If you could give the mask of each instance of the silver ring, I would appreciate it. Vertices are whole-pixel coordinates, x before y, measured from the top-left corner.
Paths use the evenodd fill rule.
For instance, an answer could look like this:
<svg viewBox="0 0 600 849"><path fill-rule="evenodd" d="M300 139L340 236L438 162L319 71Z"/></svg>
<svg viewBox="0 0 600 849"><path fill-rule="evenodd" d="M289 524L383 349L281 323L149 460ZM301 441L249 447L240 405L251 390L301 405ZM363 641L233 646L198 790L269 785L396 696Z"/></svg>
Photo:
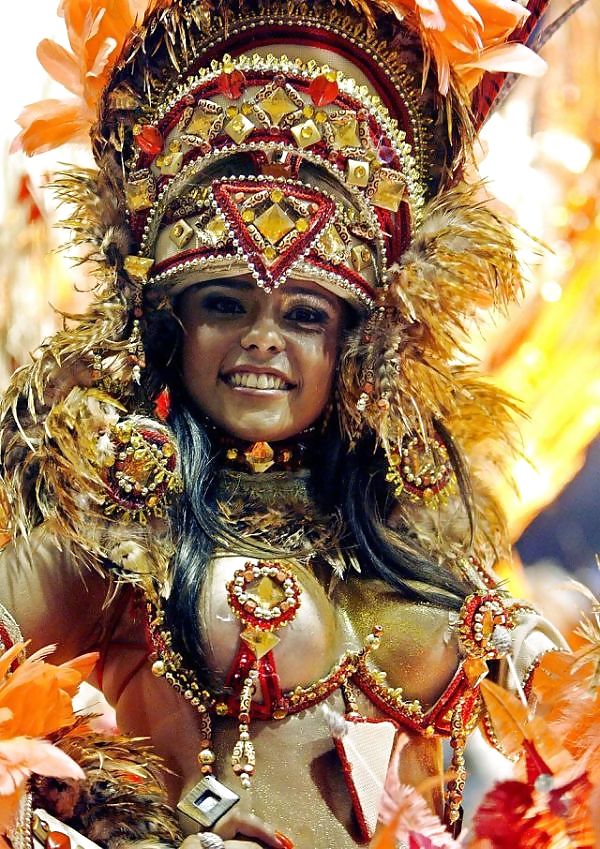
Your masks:
<svg viewBox="0 0 600 849"><path fill-rule="evenodd" d="M224 840L218 835L212 832L204 832L199 834L200 842L202 849L224 849L225 845Z"/></svg>

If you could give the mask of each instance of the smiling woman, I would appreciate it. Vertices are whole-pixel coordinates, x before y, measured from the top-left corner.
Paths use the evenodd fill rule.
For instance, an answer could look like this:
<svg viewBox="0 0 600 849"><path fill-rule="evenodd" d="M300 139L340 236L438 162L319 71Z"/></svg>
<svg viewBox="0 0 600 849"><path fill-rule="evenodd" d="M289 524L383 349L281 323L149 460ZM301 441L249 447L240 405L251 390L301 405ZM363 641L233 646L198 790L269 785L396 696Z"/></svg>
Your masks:
<svg viewBox="0 0 600 849"><path fill-rule="evenodd" d="M184 328L181 359L183 384L192 401L217 425L240 439L279 441L300 433L320 417L331 397L335 369L341 342L344 313L344 302L314 283L290 279L284 288L268 294L251 280L238 278L220 280L190 287L178 297L176 309Z"/></svg>
<svg viewBox="0 0 600 849"><path fill-rule="evenodd" d="M507 451L511 404L462 365L462 342L475 310L508 304L522 285L510 229L461 178L473 133L471 105L482 119L498 86L494 76L473 101L468 90L487 63L515 68L529 51L504 40L527 14L511 0L449 8L448 28L440 10L389 0L230 0L154 0L143 23L134 19L143 1L66 0L62 5L76 58L47 41L39 53L49 68L85 97L81 104L36 103L23 114L21 142L30 152L56 143L93 113L92 143L98 170L73 170L60 179L61 196L77 204L70 220L76 242L88 244L99 282L90 311L43 345L32 364L14 376L2 409L1 496L10 512L14 539L3 553L3 601L34 647L55 641L64 659L96 646L102 654L98 680L126 735L148 737L163 760L165 791L153 786L111 795L108 814L99 826L94 792L66 804L60 787L43 784L41 801L113 849L124 837L155 838L206 849L349 849L369 842L373 849L409 840L408 827L392 835L379 802L384 788L421 787L444 847L452 841L433 812L456 834L460 828L466 739L478 722L496 740L479 685L488 674L525 693L540 656L562 640L535 612L497 587L491 567L507 549L504 522L480 472ZM444 788L443 739L452 747L451 777Z"/></svg>

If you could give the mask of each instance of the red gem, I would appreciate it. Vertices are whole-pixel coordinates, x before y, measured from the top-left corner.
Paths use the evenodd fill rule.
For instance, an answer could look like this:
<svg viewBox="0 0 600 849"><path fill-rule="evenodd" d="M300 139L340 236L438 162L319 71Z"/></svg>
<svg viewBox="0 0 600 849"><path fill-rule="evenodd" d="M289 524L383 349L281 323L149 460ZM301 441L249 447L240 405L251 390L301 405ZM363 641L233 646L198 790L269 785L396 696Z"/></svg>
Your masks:
<svg viewBox="0 0 600 849"><path fill-rule="evenodd" d="M141 150L146 153L154 156L162 151L164 144L163 136L157 128L150 125L144 125L135 136L136 143Z"/></svg>
<svg viewBox="0 0 600 849"><path fill-rule="evenodd" d="M320 107L328 105L335 101L339 93L339 87L337 81L329 78L330 74L321 74L312 81L309 87L309 93L315 106Z"/></svg>
<svg viewBox="0 0 600 849"><path fill-rule="evenodd" d="M391 164L394 160L396 155L393 149L386 145L380 145L377 152L381 161L387 164Z"/></svg>
<svg viewBox="0 0 600 849"><path fill-rule="evenodd" d="M55 831L50 831L47 835L45 841L46 849L71 849L71 842L69 836L61 832Z"/></svg>
<svg viewBox="0 0 600 849"><path fill-rule="evenodd" d="M158 395L155 401L155 413L161 421L165 421L169 416L171 405L171 400L169 391L165 389Z"/></svg>
<svg viewBox="0 0 600 849"><path fill-rule="evenodd" d="M240 98L245 91L247 82L244 73L238 70L234 70L229 73L224 72L218 77L217 85L219 92L224 96L232 100L236 100Z"/></svg>

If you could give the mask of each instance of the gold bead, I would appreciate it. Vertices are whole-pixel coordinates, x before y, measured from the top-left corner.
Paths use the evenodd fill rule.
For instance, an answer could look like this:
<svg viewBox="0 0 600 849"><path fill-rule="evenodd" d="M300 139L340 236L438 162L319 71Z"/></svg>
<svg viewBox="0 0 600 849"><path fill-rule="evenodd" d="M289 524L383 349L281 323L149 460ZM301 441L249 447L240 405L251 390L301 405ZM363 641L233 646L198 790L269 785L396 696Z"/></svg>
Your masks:
<svg viewBox="0 0 600 849"><path fill-rule="evenodd" d="M212 765L215 761L215 754L211 749L205 748L198 753L198 761L200 765Z"/></svg>
<svg viewBox="0 0 600 849"><path fill-rule="evenodd" d="M156 677L161 677L165 674L166 668L163 660L159 659L153 663L151 668L152 674Z"/></svg>

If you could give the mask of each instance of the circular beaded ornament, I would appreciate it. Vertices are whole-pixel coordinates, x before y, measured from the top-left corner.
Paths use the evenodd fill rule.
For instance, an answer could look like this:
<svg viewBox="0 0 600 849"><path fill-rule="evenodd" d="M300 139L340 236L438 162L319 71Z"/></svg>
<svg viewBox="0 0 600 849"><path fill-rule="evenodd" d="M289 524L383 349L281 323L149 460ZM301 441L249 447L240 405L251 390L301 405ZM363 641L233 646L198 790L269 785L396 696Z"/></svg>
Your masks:
<svg viewBox="0 0 600 849"><path fill-rule="evenodd" d="M177 451L169 432L154 421L131 417L115 423L100 439L109 440L110 450L103 450L104 458L101 475L108 492L103 506L105 514L146 524L149 516L162 517L171 496L182 491L183 485L178 469L178 458Z"/></svg>

